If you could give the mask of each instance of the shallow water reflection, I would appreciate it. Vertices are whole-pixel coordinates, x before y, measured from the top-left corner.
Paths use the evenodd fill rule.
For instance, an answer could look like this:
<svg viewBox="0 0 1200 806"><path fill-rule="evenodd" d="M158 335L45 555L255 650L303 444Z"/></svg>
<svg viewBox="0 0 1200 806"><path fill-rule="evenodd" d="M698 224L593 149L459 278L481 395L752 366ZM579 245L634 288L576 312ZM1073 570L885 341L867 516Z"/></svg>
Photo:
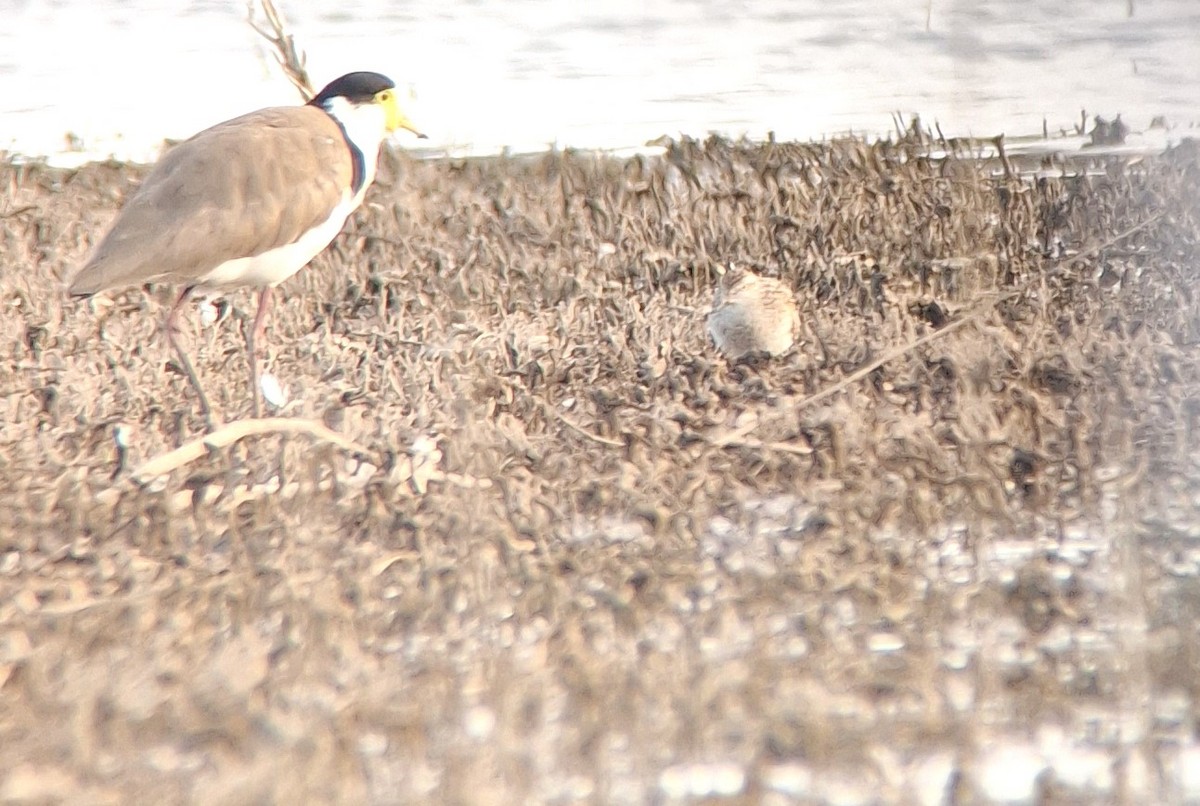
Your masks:
<svg viewBox="0 0 1200 806"><path fill-rule="evenodd" d="M1145 526L1121 508L1114 491L1112 512L1104 518L1083 518L1071 525L1045 520L1028 534L1016 535L982 524L950 526L942 538L922 541L927 561L923 584L944 603L927 614L885 617L886 632L879 632L880 615L856 606L849 597L829 602L829 617L815 628L779 615L771 635L782 662L790 637L805 641L805 669L821 668L823 653L852 654L861 645L859 674L876 681L877 697L865 699L814 680L778 681L778 693L791 692L809 718L841 737L820 763L786 762L757 771L758 783L766 791L820 802L871 803L881 796L894 802L943 803L960 799L992 803L1035 803L1052 794L1069 802L1191 802L1200 792L1186 765L1198 752L1194 739L1181 730L1191 703L1169 671L1149 671L1148 637L1166 628L1188 596L1164 578L1153 553L1134 546ZM700 550L714 559L715 576L776 576L816 514L813 507L798 498L746 502L741 513L715 520ZM713 772L693 766L659 785L667 797L708 795ZM882 546L914 541L913 537L880 533L871 538Z"/></svg>

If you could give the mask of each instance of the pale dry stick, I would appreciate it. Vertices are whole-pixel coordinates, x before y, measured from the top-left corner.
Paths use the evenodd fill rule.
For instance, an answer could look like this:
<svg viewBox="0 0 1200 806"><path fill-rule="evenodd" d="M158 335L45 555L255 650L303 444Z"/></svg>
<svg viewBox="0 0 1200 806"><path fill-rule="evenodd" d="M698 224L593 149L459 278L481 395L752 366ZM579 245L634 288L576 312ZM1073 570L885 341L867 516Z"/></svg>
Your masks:
<svg viewBox="0 0 1200 806"><path fill-rule="evenodd" d="M257 33L269 42L274 49L277 61L287 77L301 95L304 102L311 100L316 94L306 68L306 56L303 51L297 52L293 36L287 33L281 17L272 0L259 0L270 29L260 28L254 21L255 12L253 0L248 1L248 22Z"/></svg>
<svg viewBox="0 0 1200 806"><path fill-rule="evenodd" d="M294 433L305 434L317 440L328 442L350 453L371 456L371 451L316 421L293 418L264 418L233 422L168 452L148 460L136 468L131 475L135 482L143 484L154 478L167 474L204 456L211 450L223 448L250 436L275 433Z"/></svg>
<svg viewBox="0 0 1200 806"><path fill-rule="evenodd" d="M0 219L5 219L15 217L23 214L27 212L36 211L40 212L40 208L36 205L27 205L22 207L0 213Z"/></svg>
<svg viewBox="0 0 1200 806"><path fill-rule="evenodd" d="M152 589L124 595L89 599L85 601L70 601L48 604L26 614L32 616L50 618L72 617L84 612L128 606L149 601L156 598L160 599L174 591L169 582ZM189 591L193 593L200 591L208 592L221 588L229 587L229 577L221 576L202 581L197 581L189 584Z"/></svg>
<svg viewBox="0 0 1200 806"><path fill-rule="evenodd" d="M545 413L555 418L568 428L584 438L597 443L613 447L627 447L625 442L605 437L591 432L582 426L574 422L565 415L557 410L552 404L536 396L530 396L531 400L539 405ZM510 387L515 391L524 393L525 389L510 381Z"/></svg>
<svg viewBox="0 0 1200 806"><path fill-rule="evenodd" d="M1034 280L1043 281L1048 277L1103 251L1158 221L1164 214L1160 212L1112 237L1104 242L1089 248L1052 268L1049 272L1038 274L1006 293L995 294L958 319L937 330L892 350L865 365L841 380L798 401L786 410L791 411L808 406L823 400L857 382L885 364L918 348L941 338L980 318L994 309L996 305L1025 293ZM715 447L755 447L769 449L783 450L781 443L767 443L744 439L767 420L761 418L721 437L707 441Z"/></svg>
<svg viewBox="0 0 1200 806"><path fill-rule="evenodd" d="M540 405L545 412L551 415L571 430L583 437L596 443L616 447L625 447L627 443L598 435L577 424L560 412L550 403L540 398L532 398Z"/></svg>
<svg viewBox="0 0 1200 806"><path fill-rule="evenodd" d="M573 422L564 415L556 410L549 404L543 401L542 404L544 408L552 414L567 427L581 436L597 443L615 447L626 447L626 443L597 435L590 432L581 426Z"/></svg>
<svg viewBox="0 0 1200 806"><path fill-rule="evenodd" d="M795 445L782 441L766 442L755 439L736 439L731 434L729 440L710 440L709 444L720 447L738 447L783 453L799 456L811 456L814 452L812 448L806 445Z"/></svg>
<svg viewBox="0 0 1200 806"><path fill-rule="evenodd" d="M872 361L835 383L798 401L790 410L808 406L821 401L852 385L887 363L907 353L946 335L976 320L983 314L990 311L1004 296L996 296L959 319L913 341L895 348ZM751 444L743 438L755 430L763 421L757 420L724 436L710 441L715 447L725 447L729 446L775 448L775 445L760 442L756 440Z"/></svg>

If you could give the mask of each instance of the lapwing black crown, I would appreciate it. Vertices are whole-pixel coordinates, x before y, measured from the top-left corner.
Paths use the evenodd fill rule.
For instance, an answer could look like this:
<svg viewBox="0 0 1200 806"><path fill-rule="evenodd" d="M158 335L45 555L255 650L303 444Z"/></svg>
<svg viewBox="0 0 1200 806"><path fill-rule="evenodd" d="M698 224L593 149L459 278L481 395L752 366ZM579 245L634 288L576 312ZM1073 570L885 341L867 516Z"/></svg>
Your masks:
<svg viewBox="0 0 1200 806"><path fill-rule="evenodd" d="M383 74L362 71L349 73L338 78L322 89L308 104L323 108L332 98L343 97L355 104L370 102L378 93L395 87L394 82Z"/></svg>

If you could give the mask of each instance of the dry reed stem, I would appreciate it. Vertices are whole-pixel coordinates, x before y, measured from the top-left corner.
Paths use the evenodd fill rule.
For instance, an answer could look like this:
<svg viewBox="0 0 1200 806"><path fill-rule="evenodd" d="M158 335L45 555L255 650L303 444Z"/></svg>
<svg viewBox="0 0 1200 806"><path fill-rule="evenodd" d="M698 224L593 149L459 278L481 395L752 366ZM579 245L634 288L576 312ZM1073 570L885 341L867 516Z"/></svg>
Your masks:
<svg viewBox="0 0 1200 806"><path fill-rule="evenodd" d="M269 28L265 29L255 23L253 2L248 3L248 21L252 28L274 48L276 59L288 79L300 94L304 102L311 100L316 93L306 68L306 55L302 50L298 52L292 35L287 32L281 16L272 0L260 0Z"/></svg>
<svg viewBox="0 0 1200 806"><path fill-rule="evenodd" d="M209 451L226 447L249 436L276 433L305 434L315 439L331 443L351 453L367 456L372 455L368 449L336 433L320 423L309 420L289 418L263 418L233 422L166 453L146 461L133 471L132 478L142 484L173 471L206 455Z"/></svg>
<svg viewBox="0 0 1200 806"><path fill-rule="evenodd" d="M625 447L625 442L604 437L593 433L572 421L552 405L544 401L539 401L543 410L557 419L575 433L596 443L616 447Z"/></svg>

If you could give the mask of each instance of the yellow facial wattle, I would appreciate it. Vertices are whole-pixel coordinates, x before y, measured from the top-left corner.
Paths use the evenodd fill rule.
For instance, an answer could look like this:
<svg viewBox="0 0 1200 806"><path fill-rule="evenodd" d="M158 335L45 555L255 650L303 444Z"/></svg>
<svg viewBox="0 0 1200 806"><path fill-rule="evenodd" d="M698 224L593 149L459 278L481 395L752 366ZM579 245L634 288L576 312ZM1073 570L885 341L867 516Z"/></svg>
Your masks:
<svg viewBox="0 0 1200 806"><path fill-rule="evenodd" d="M386 113L385 124L388 131L393 132L399 129L406 129L421 138L425 137L400 109L396 99L395 90L390 89L379 92L374 99L383 107Z"/></svg>

